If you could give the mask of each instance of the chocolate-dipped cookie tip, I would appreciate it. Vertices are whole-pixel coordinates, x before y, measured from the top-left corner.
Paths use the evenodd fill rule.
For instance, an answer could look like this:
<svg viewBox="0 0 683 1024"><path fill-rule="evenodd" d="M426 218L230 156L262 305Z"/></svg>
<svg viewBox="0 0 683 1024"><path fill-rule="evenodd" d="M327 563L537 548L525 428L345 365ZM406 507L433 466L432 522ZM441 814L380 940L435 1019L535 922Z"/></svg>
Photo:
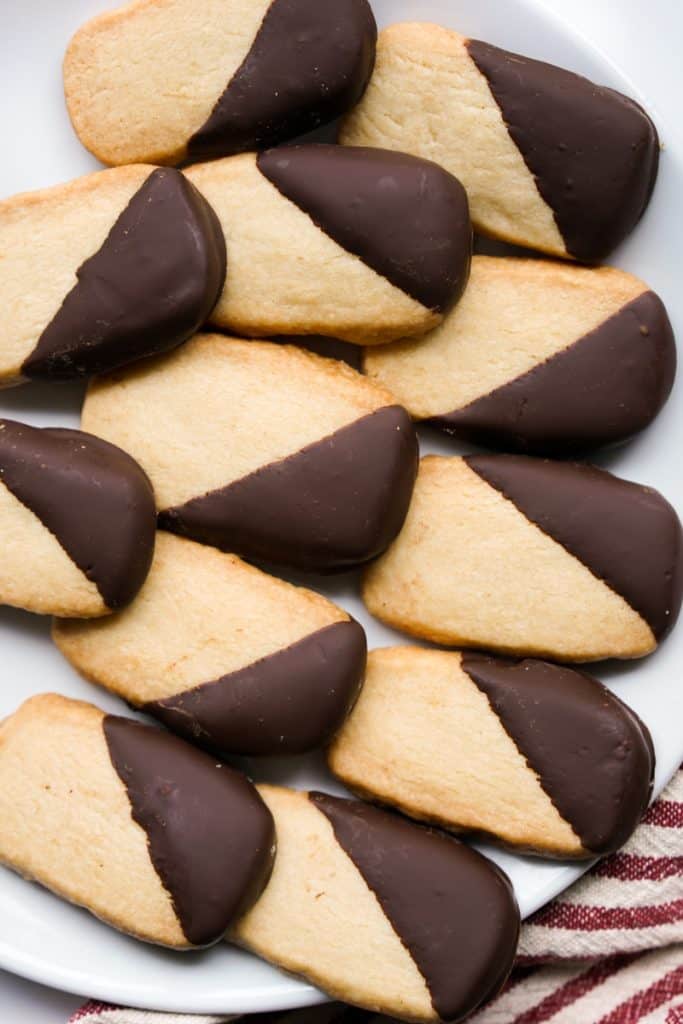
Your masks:
<svg viewBox="0 0 683 1024"><path fill-rule="evenodd" d="M189 140L188 154L191 159L205 159L273 146L315 129L334 120L358 102L365 90L374 66L377 28L368 0L341 0L333 5L322 5L315 0L274 0L268 9L251 48L204 124Z"/></svg>
<svg viewBox="0 0 683 1024"><path fill-rule="evenodd" d="M360 801L334 797L322 792L311 792L308 799L330 821L336 840L355 865L413 959L428 988L436 1017L443 1021L461 1021L500 990L512 968L519 932L519 911L509 878L495 864L450 836L411 823L399 816Z"/></svg>
<svg viewBox="0 0 683 1024"><path fill-rule="evenodd" d="M59 428L37 428L4 418L0 422L0 513L19 542L6 553L3 587L5 601L38 612L66 615L96 616L125 607L135 596L147 577L154 550L156 517L153 489L145 472L127 453L104 440L81 431Z"/></svg>
<svg viewBox="0 0 683 1024"><path fill-rule="evenodd" d="M428 309L444 314L461 296L469 279L472 244L472 232L467 194L459 181L436 163L395 151L358 147L345 147L320 144L282 147L259 154L258 168L285 196L310 215L319 228L385 278Z"/></svg>
<svg viewBox="0 0 683 1024"><path fill-rule="evenodd" d="M103 729L112 764L126 789L133 818L146 834L151 861L170 897L184 935L192 946L207 946L221 939L231 924L255 902L266 884L272 868L275 846L273 818L252 784L239 773L163 731L126 718L109 715L103 719Z"/></svg>
<svg viewBox="0 0 683 1024"><path fill-rule="evenodd" d="M652 120L635 101L566 70L478 41L436 24L408 22L391 25L380 32L375 71L367 94L343 121L340 138L343 144L385 146L433 158L461 179L470 196L474 225L481 234L564 258L570 257L591 263L603 260L635 227L649 202L657 175L660 142Z"/></svg>
<svg viewBox="0 0 683 1024"><path fill-rule="evenodd" d="M582 672L535 659L501 658L486 654L399 646L370 652L365 683L355 708L327 751L331 773L357 795L398 810L412 818L459 833L481 834L515 850L565 859L587 859L619 849L640 822L651 795L655 755L649 731L632 710L595 679Z"/></svg>
<svg viewBox="0 0 683 1024"><path fill-rule="evenodd" d="M312 0L225 0L199 6L192 0L175 0L171 5L137 0L122 9L92 18L77 31L68 46L63 67L65 96L72 123L83 144L103 162L114 165L142 162L177 163L187 159L211 158L274 145L328 123L352 107L363 95L374 66L377 30L369 0L337 0L333 5Z"/></svg>
<svg viewBox="0 0 683 1024"><path fill-rule="evenodd" d="M186 341L204 324L223 291L226 273L226 246L221 226L212 208L191 182L173 168L153 169L122 210L111 209L109 231L98 249L75 269L76 281L22 363L21 374L27 378L66 379L103 373L140 359L166 351ZM100 174L101 198L96 188L91 201L109 205L108 176L126 171ZM80 230L75 210L73 216L65 216L66 230ZM54 203L60 203L55 189Z"/></svg>
<svg viewBox="0 0 683 1024"><path fill-rule="evenodd" d="M143 708L173 731L206 748L246 756L274 756L303 754L323 747L339 729L355 702L363 682L367 653L367 642L363 628L352 619L333 623L276 652L219 679L172 696L146 703Z"/></svg>

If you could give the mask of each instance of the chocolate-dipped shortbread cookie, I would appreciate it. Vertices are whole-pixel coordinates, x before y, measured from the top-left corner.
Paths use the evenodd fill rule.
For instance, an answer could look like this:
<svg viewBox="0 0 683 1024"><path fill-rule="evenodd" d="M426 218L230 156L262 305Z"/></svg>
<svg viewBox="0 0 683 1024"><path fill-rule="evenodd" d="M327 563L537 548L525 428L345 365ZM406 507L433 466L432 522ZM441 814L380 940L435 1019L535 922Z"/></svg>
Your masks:
<svg viewBox="0 0 683 1024"><path fill-rule="evenodd" d="M259 897L271 870L275 842L272 816L247 778L167 733L126 718L105 715L94 706L50 693L32 698L0 725L0 861L28 878L42 884L124 932L150 942L177 948L208 945L220 940L228 927Z"/></svg>
<svg viewBox="0 0 683 1024"><path fill-rule="evenodd" d="M75 129L83 144L106 164L137 162L177 163L182 160L220 156L277 144L330 122L349 109L362 97L374 64L377 29L368 0L221 0L138 0L118 10L101 14L83 25L69 43L64 63L64 81L67 106Z"/></svg>
<svg viewBox="0 0 683 1024"><path fill-rule="evenodd" d="M635 226L649 203L658 170L659 142L655 126L644 110L632 99L560 68L508 52L433 24L399 23L382 31L378 43L376 68L364 100L349 116L341 131L341 142L353 145L370 145L410 152L436 160L460 179L468 191L475 228L483 234L555 255L593 262L603 260Z"/></svg>
<svg viewBox="0 0 683 1024"><path fill-rule="evenodd" d="M158 534L153 565L142 591L126 611L99 621L55 620L53 637L60 650L82 674L150 714L187 739L214 751L248 755L299 754L322 746L342 724L362 685L366 659L366 642L363 629L342 610L318 594L276 579L242 562L239 558L167 533Z"/></svg>
<svg viewBox="0 0 683 1024"><path fill-rule="evenodd" d="M609 268L593 269L546 261L475 256L467 294L439 328L423 338L365 350L364 372L390 389L416 420L425 420L457 438L490 447L539 454L565 455L623 441L651 423L670 394L676 370L676 349L671 325L661 300L643 282L623 271Z"/></svg>
<svg viewBox="0 0 683 1024"><path fill-rule="evenodd" d="M225 233L230 269L224 291L210 318L216 326L249 336L322 334L361 344L375 344L421 334L440 323L446 310L460 297L469 276L472 237L466 193L458 181L436 164L400 153L322 145L303 145L238 156L192 167L186 173L215 209Z"/></svg>
<svg viewBox="0 0 683 1024"><path fill-rule="evenodd" d="M138 165L100 172L46 190L16 196L0 203L0 249L3 253L0 299L4 313L0 325L0 386L32 378L65 379L100 373L176 346L196 332L209 315L223 289L226 271L225 243L220 224L206 200L178 171Z"/></svg>
<svg viewBox="0 0 683 1024"><path fill-rule="evenodd" d="M151 563L155 537L155 503L150 481L137 463L123 451L99 438L74 429L38 428L0 418L0 530L2 553L0 560L0 604L14 605L36 613L88 617L104 615L127 605L142 586Z"/></svg>
<svg viewBox="0 0 683 1024"><path fill-rule="evenodd" d="M384 550L401 528L409 503L417 466L417 440L411 419L390 394L340 362L325 359L291 346L243 341L216 335L199 335L171 355L92 383L83 410L83 424L94 433L118 444L139 459L154 484L162 528L247 557L313 571L335 571L366 562Z"/></svg>
<svg viewBox="0 0 683 1024"><path fill-rule="evenodd" d="M258 789L274 816L278 840L278 854L270 882L259 900L231 933L230 938L287 970L302 975L330 995L365 1008L412 1021L461 1021L500 989L510 969L517 945L519 915L509 880L494 864L454 839L358 801L261 785Z"/></svg>
<svg viewBox="0 0 683 1024"><path fill-rule="evenodd" d="M635 714L596 680L576 670L532 659L510 660L477 653L443 652L412 647L375 649L369 656L366 682L356 707L329 750L329 764L333 773L357 794L395 807L409 815L457 831L482 832L512 846L556 857L587 858L612 852L622 846L641 819L650 798L654 768L654 751L648 730Z"/></svg>
<svg viewBox="0 0 683 1024"><path fill-rule="evenodd" d="M656 490L631 483L592 466L509 455L475 455L462 458L427 457L422 459L410 509L401 533L383 557L367 570L362 594L369 610L385 622L416 636L447 644L480 647L515 654L537 654L568 661L639 657L651 652L674 624L680 611L683 582L683 541L680 522L673 508Z"/></svg>

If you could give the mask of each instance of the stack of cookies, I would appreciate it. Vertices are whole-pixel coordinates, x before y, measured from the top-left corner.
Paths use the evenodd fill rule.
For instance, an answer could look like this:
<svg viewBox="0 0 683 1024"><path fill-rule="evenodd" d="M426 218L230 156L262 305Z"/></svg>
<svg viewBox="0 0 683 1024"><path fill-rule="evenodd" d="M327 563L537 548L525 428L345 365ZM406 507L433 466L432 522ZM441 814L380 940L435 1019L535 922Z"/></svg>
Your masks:
<svg viewBox="0 0 683 1024"><path fill-rule="evenodd" d="M602 446L622 443L653 422L671 392L676 364L674 336L663 303L645 282L601 263L638 224L655 186L660 145L654 125L638 103L571 73L429 24L397 24L378 34L368 0L138 0L81 27L63 61L66 101L77 136L110 169L0 203L0 379L8 384L89 377L80 431L0 421L0 602L54 618L53 641L79 674L157 721L150 725L54 694L35 695L0 725L0 861L134 937L176 949L206 947L225 937L363 1010L426 1023L462 1020L500 989L514 960L520 915L505 873L454 835L481 834L517 852L585 860L618 849L636 827L650 799L656 754L647 728L623 702L572 663L648 656L674 627L683 596L683 536L677 514L661 494L580 461ZM320 751L349 798L253 783L230 761ZM367 611L418 642L368 652L363 626L315 589L322 575L357 569ZM483 450L421 458L416 422ZM472 256L473 232L529 249L529 255ZM337 144L293 141L340 118ZM320 356L321 337L347 343L344 360Z"/></svg>

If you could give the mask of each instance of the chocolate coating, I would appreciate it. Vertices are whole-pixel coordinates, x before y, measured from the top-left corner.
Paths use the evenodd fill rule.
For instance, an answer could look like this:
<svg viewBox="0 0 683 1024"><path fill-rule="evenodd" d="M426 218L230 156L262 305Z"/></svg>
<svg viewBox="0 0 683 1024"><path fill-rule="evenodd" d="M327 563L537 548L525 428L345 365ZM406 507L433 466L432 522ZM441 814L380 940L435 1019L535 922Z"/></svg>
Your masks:
<svg viewBox="0 0 683 1024"><path fill-rule="evenodd" d="M426 308L444 312L461 297L470 275L472 233L467 196L460 182L437 164L401 153L371 148L319 145L283 147L258 155L258 168L281 193L311 217L320 230Z"/></svg>
<svg viewBox="0 0 683 1024"><path fill-rule="evenodd" d="M283 564L313 572L339 571L368 561L385 550L401 529L407 512L417 471L418 449L415 428L403 407L391 406L373 412L282 460L264 466L243 478L159 515L159 527L219 548L258 560Z"/></svg>
<svg viewBox="0 0 683 1024"><path fill-rule="evenodd" d="M143 709L161 721L171 730L207 749L249 756L305 753L323 746L340 727L357 699L364 677L367 653L365 633L359 624L352 620L331 624L293 644L244 668L182 693L146 704Z"/></svg>
<svg viewBox="0 0 683 1024"><path fill-rule="evenodd" d="M171 899L183 932L191 945L204 946L220 940L230 925L256 901L268 881L273 861L275 837L273 818L252 784L241 774L165 732L122 717L106 716L102 724L112 763L126 789L131 805L131 816L146 832L151 861Z"/></svg>
<svg viewBox="0 0 683 1024"><path fill-rule="evenodd" d="M314 129L335 119L355 105L362 97L374 68L377 28L368 0L336 0L333 4L312 0L273 0L250 50L215 106L208 120L189 142L188 153L191 159L204 159L272 146Z"/></svg>
<svg viewBox="0 0 683 1024"><path fill-rule="evenodd" d="M110 371L132 361L172 349L192 336L205 322L223 290L226 271L225 241L218 219L206 200L180 172L169 168L153 170L115 222L102 247L77 270L77 282L43 332L36 347L23 364L22 373L31 378L66 379Z"/></svg>
<svg viewBox="0 0 683 1024"><path fill-rule="evenodd" d="M648 805L654 776L655 754L649 731L636 714L593 678L581 672L534 659L512 660L468 652L462 654L462 669L486 695L491 706L564 820L571 825L589 855L608 854L624 844L639 822Z"/></svg>
<svg viewBox="0 0 683 1024"><path fill-rule="evenodd" d="M0 480L16 498L32 512L54 536L72 561L97 588L108 608L115 610L129 604L145 581L154 552L156 512L152 485L142 469L126 452L101 439L80 431L57 428L37 428L6 419L0 419Z"/></svg>
<svg viewBox="0 0 683 1024"><path fill-rule="evenodd" d="M665 308L659 297L649 291L632 301L594 330L524 374L455 411L429 419L432 424L454 436L484 446L532 454L567 455L625 440L647 426L656 416L670 395L676 373L676 351L673 331Z"/></svg>
<svg viewBox="0 0 683 1024"><path fill-rule="evenodd" d="M468 52L481 73L485 76L510 134L537 183L540 194L552 210L569 255L591 263L604 259L632 231L647 207L656 181L659 157L659 139L653 122L638 103L609 88L601 87L580 76L549 64L520 56L476 40L467 41Z"/></svg>
<svg viewBox="0 0 683 1024"><path fill-rule="evenodd" d="M509 880L496 865L448 835L410 823L405 819L356 800L342 799L315 792L308 794L311 801L330 821L336 838L378 900L391 925L410 954L427 984L435 1011L443 1021L461 1021L500 989L512 967L519 931L519 914Z"/></svg>
<svg viewBox="0 0 683 1024"><path fill-rule="evenodd" d="M511 455L477 455L464 458L470 468L516 506L528 519L561 545L618 594L648 623L657 640L661 640L677 620L683 594L683 536L679 519L671 505L655 490L623 480L592 466L576 463L562 463Z"/></svg>

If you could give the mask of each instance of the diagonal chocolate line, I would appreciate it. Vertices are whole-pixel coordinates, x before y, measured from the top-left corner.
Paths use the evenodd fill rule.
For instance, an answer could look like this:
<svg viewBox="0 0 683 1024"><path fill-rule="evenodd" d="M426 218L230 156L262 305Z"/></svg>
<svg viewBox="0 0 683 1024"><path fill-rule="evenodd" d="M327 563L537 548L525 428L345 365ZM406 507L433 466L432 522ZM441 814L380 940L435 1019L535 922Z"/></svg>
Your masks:
<svg viewBox="0 0 683 1024"><path fill-rule="evenodd" d="M427 421L444 431L475 444L533 454L566 455L625 440L648 425L664 405L672 389L676 368L676 350L672 328L662 301L649 290L620 309L592 331L523 374L454 411L431 417Z"/></svg>
<svg viewBox="0 0 683 1024"><path fill-rule="evenodd" d="M163 731L123 717L104 716L103 729L111 761L129 796L132 817L147 835L151 861L172 902L184 935L192 945L207 945L221 938L231 923L257 899L269 878L275 842L273 818L251 783L239 773Z"/></svg>
<svg viewBox="0 0 683 1024"><path fill-rule="evenodd" d="M360 564L380 554L398 534L407 513L417 469L418 450L415 429L406 411L401 406L387 406L363 417L286 458L264 466L233 483L160 513L159 524L162 528L253 559L284 564L310 571L336 571Z"/></svg>
<svg viewBox="0 0 683 1024"><path fill-rule="evenodd" d="M152 715L173 731L207 749L244 756L300 754L322 747L340 727L356 700L364 678L367 650L366 638L362 627L352 619L331 624L276 652L219 679L144 705L142 710Z"/></svg>
<svg viewBox="0 0 683 1024"><path fill-rule="evenodd" d="M466 652L461 655L461 668L486 696L491 707L564 820L571 825L586 850L600 855L618 849L629 837L647 808L653 781L655 757L650 733L637 716L596 680L579 671L533 659L513 660Z"/></svg>
<svg viewBox="0 0 683 1024"><path fill-rule="evenodd" d="M82 431L54 428L36 428L3 418L0 422L0 480L17 499L33 513L53 535L80 571L95 584L108 608L115 611L129 603L143 584L152 560L155 536L155 507L152 487L142 468L121 449Z"/></svg>
<svg viewBox="0 0 683 1024"><path fill-rule="evenodd" d="M659 141L654 123L636 102L611 89L601 87L572 72L470 39L467 43L468 54L486 80L511 137L535 179L540 194L554 213L556 223L571 256L590 262L601 261L634 228L649 203L656 179L659 159Z"/></svg>
<svg viewBox="0 0 683 1024"><path fill-rule="evenodd" d="M472 471L516 506L523 515L589 569L592 574L621 596L649 625L657 640L661 640L677 620L683 595L683 538L680 521L671 505L655 490L626 481L589 465L577 463L561 463L515 455L472 455L464 459Z"/></svg>
<svg viewBox="0 0 683 1024"><path fill-rule="evenodd" d="M342 799L313 791L308 798L330 821L336 840L357 868L425 980L436 1012L442 1021L461 1020L498 991L507 976L515 953L519 928L519 916L509 880L493 863L446 834L412 824L405 819L357 800Z"/></svg>
<svg viewBox="0 0 683 1024"><path fill-rule="evenodd" d="M321 145L283 147L260 154L256 161L260 171L285 197L309 215L318 228L384 278L429 309L445 312L461 295L469 277L472 240L468 201L461 183L437 164L405 154L387 150Z"/></svg>
<svg viewBox="0 0 683 1024"><path fill-rule="evenodd" d="M336 0L333 4L312 0L273 0L266 13L249 52L218 100L206 122L189 141L188 154L191 159L203 159L272 146L314 129L338 117L357 103L363 95L374 66L377 29L368 0Z"/></svg>
<svg viewBox="0 0 683 1024"><path fill-rule="evenodd" d="M164 352L184 342L202 326L222 292L226 271L226 252L223 231L210 205L180 172L169 168L153 170L116 220L100 249L77 270L77 281L21 368L27 377L68 378L104 372L141 358Z"/></svg>

